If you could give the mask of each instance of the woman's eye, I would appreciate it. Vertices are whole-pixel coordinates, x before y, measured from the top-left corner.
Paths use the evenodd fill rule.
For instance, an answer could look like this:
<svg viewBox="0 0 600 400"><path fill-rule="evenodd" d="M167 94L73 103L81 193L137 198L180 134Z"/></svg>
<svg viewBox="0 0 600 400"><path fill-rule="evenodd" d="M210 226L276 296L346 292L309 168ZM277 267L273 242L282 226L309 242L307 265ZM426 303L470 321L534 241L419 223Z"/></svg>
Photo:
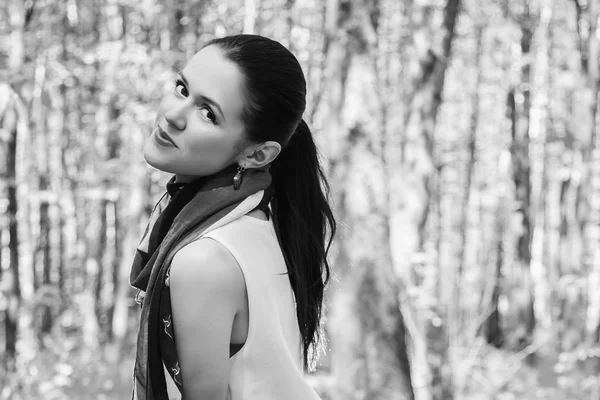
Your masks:
<svg viewBox="0 0 600 400"><path fill-rule="evenodd" d="M186 97L188 96L187 90L181 80L177 79L175 82L175 92L180 95Z"/></svg>
<svg viewBox="0 0 600 400"><path fill-rule="evenodd" d="M204 118L209 120L213 123L215 123L216 119L215 115L214 114L210 109L206 107L203 107L199 109L199 111L202 115Z"/></svg>

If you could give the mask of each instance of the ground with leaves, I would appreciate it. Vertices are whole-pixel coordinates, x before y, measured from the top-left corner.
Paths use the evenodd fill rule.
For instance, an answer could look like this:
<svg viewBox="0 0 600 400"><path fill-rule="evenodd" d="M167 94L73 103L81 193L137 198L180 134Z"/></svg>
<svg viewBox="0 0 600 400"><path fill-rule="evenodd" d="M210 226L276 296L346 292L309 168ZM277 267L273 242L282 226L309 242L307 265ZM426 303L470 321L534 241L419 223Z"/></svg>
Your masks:
<svg viewBox="0 0 600 400"><path fill-rule="evenodd" d="M519 355L489 347L484 347L471 370L471 379L463 393L457 395L456 399L471 400L510 400L514 399L541 400L570 400L594 398L600 387L600 381L594 372L600 363L600 351L576 350L558 355L540 351L531 365L524 361L519 361ZM93 398L106 400L127 398L131 389L131 377L133 361L133 343L129 344L131 353L117 365L106 360L106 351L90 352L68 339L54 337L45 340L47 347L44 351L25 353L19 374L11 374L9 380L1 379L3 388L0 392L0 400L47 400ZM334 399L333 387L336 381L329 375L319 371L307 378L324 400Z"/></svg>

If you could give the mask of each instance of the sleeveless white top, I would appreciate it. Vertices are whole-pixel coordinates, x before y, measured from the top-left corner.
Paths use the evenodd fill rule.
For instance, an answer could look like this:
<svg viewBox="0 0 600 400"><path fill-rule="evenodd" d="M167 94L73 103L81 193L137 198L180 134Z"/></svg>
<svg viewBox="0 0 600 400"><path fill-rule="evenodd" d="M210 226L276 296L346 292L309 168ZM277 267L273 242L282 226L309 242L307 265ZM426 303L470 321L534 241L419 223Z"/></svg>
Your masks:
<svg viewBox="0 0 600 400"><path fill-rule="evenodd" d="M202 234L199 238L210 238L222 244L235 258L244 276L248 296L249 324L246 342L240 350L230 358L231 365L227 400L320 400L320 398L304 378L302 354L302 343L297 317L294 297L283 255L276 236L272 221L266 221L245 215L231 222ZM180 399L181 396L169 374L165 372L170 399Z"/></svg>

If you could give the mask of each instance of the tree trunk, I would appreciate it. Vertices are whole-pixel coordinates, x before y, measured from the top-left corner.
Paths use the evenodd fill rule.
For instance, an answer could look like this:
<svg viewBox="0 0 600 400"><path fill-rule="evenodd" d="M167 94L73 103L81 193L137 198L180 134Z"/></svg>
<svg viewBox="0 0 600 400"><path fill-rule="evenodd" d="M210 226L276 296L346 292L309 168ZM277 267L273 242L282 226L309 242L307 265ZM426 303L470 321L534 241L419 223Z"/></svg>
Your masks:
<svg viewBox="0 0 600 400"><path fill-rule="evenodd" d="M112 289L108 301L108 306L106 312L106 333L107 341L112 342L114 339L113 325L116 297L118 291L120 275L119 274L119 269L121 261L122 246L119 232L121 228L118 219L118 203L115 201L110 201L107 212L109 216L107 219L107 242L109 247L112 248L112 258L110 261L110 268L111 272L110 277L110 286Z"/></svg>
<svg viewBox="0 0 600 400"><path fill-rule="evenodd" d="M600 296L597 296L597 289L600 283L600 181L598 177L600 172L600 146L598 142L597 127L597 117L599 101L600 77L599 65L600 43L597 32L600 6L596 1L582 3L578 0L573 0L576 9L581 65L582 85L579 89L585 102L579 106L584 110L584 119L582 141L584 142L583 149L583 180L578 192L577 215L583 241L583 248L581 264L583 268L582 273L588 275L588 300L586 324L587 336L592 345L600 344Z"/></svg>
<svg viewBox="0 0 600 400"><path fill-rule="evenodd" d="M122 226L116 239L118 242L116 254L120 256L115 259L118 264L118 276L114 291L114 311L112 319L112 325L113 341L107 347L107 357L114 362L121 361L127 354L126 344L128 331L129 309L134 292L129 283L129 275L132 263L142 229L141 223L144 213L147 194L146 189L146 171L141 157L143 145L143 135L137 131L130 133L132 140L121 149L132 158L132 163L128 165L129 177L126 186L121 192L115 218L115 226Z"/></svg>
<svg viewBox="0 0 600 400"><path fill-rule="evenodd" d="M41 264L42 276L42 280L40 288L44 288L51 284L51 270L52 266L51 261L51 237L52 233L49 212L50 205L48 199L49 186L47 172L40 172L39 191L45 194L46 198L41 200L40 209L40 227L37 253L38 253L37 262ZM49 304L39 304L41 310L40 333L42 336L50 332L52 327L52 314ZM48 171L47 167L41 171ZM39 271L39 267L36 269Z"/></svg>
<svg viewBox="0 0 600 400"><path fill-rule="evenodd" d="M19 318L21 314L21 277L19 269L19 229L17 215L20 208L17 193L18 178L22 178L17 175L17 154L23 156L21 147L22 141L21 136L25 136L26 114L24 105L16 92L7 84L0 82L0 130L4 131L7 135L6 147L2 153L6 155L4 165L0 165L0 171L6 179L6 196L7 200L6 215L8 223L8 268L4 270L2 280L2 288L6 302L6 313L4 319L5 341L4 346L5 354L4 358L5 369L9 375L16 371L16 344L19 331ZM25 13L25 4L18 0L11 0L9 7L9 17L11 33L11 48L8 60L9 77L16 76L22 71L25 55L25 48L24 35L26 26ZM1 235L0 246L3 246Z"/></svg>
<svg viewBox="0 0 600 400"><path fill-rule="evenodd" d="M90 111L89 118L91 122L86 128L91 130L94 134L93 139L87 148L93 155L86 160L86 164L93 166L87 168L88 174L86 185L78 185L81 189L89 188L81 197L78 206L80 213L80 224L86 226L81 233L85 251L83 255L83 283L80 306L84 317L82 327L84 344L92 349L97 349L101 340L101 313L100 290L102 286L103 258L105 251L105 233L106 225L104 172L105 174L104 162L106 158L106 143L108 127L105 90L111 91L110 83L103 79L110 71L112 64L108 63L103 69L98 59L93 64L94 72L94 80L89 89L89 95L95 105L94 111ZM101 24L101 13L94 14L94 22L99 28ZM161 38L161 46L170 46L169 38ZM168 12L160 16L168 24ZM86 221L85 225L81 221Z"/></svg>
<svg viewBox="0 0 600 400"><path fill-rule="evenodd" d="M442 26L438 29L440 40L439 47L430 48L424 51L420 60L413 90L407 97L410 102L404 125L400 159L401 166L396 179L402 180L400 184L395 185L396 197L392 206L392 236L394 252L394 265L398 275L405 278L410 275L418 255L424 253L424 236L431 198L431 180L435 172L433 160L434 152L434 130L444 84L446 70L455 33L455 26L460 4L460 0L446 0ZM452 296L449 284L442 287L441 282L452 281L452 277L447 275L445 270L437 270L424 284L428 294L434 298L429 305L428 315L434 316L424 323L425 325L431 391L433 399L452 399L454 395L451 370L448 366L449 361L448 350L449 346L447 308ZM439 269L440 265L433 267Z"/></svg>
<svg viewBox="0 0 600 400"><path fill-rule="evenodd" d="M285 4L284 8L286 13L286 25L287 33L281 42L285 46L294 54L296 54L296 43L297 39L293 35L294 30L295 18L295 12L296 0L285 0Z"/></svg>
<svg viewBox="0 0 600 400"><path fill-rule="evenodd" d="M255 33L257 14L257 7L256 0L244 0L244 8L245 8L243 32L247 34L253 34Z"/></svg>
<svg viewBox="0 0 600 400"><path fill-rule="evenodd" d="M391 260L389 229L388 185L380 182L385 169L380 150L384 128L375 124L367 127L359 121L345 121L343 111L349 107L345 100L350 96L346 83L349 75L374 74L373 63L369 61L373 53L373 43L368 41L376 30L377 18L359 18L373 15L378 5L376 1L355 2L344 9L338 1L329 0L325 20L326 33L325 80L317 97L327 107L319 107L315 118L324 118L322 131L327 133L325 146L330 156L329 173L335 198L336 219L346 222L339 224L339 250L333 260L339 281L331 290L332 296L328 330L332 337L332 371L336 379L337 389L336 399L414 399L407 352L406 332L398 298L400 290ZM366 97L373 98L372 85L354 89ZM353 17L362 21L359 25L352 25ZM348 132L343 126L355 126Z"/></svg>
<svg viewBox="0 0 600 400"><path fill-rule="evenodd" d="M107 243L106 239L107 223L107 200L104 198L91 200L98 203L93 212L99 213L97 222L95 218L91 218L97 225L93 225L96 229L90 237L94 244L89 243L88 248L91 249L91 256L88 260L88 267L91 267L92 271L88 276L93 284L93 297L94 309L97 325L101 329L104 325L105 311L103 307L103 302L102 295L104 282L105 266L105 255L107 251L106 247ZM101 188L101 192L105 194L105 188Z"/></svg>
<svg viewBox="0 0 600 400"><path fill-rule="evenodd" d="M559 215L560 220L559 231L559 247L560 259L557 267L557 271L560 277L557 293L558 312L560 349L565 352L575 349L581 342L584 337L581 330L582 324L581 316L584 315L580 311L583 307L583 300L581 291L578 287L577 281L568 277L581 276L580 266L581 240L579 227L576 215L578 196L581 192L580 187L579 171L583 169L582 161L579 151L572 149L565 150L574 156L573 161L562 167L567 171L565 175L560 178Z"/></svg>
<svg viewBox="0 0 600 400"><path fill-rule="evenodd" d="M178 51L182 50L182 38L184 37L185 29L185 25L181 23L183 18L188 18L190 17L184 14L184 4L187 2L184 0L170 0L174 3L172 3L173 10L171 11L172 19L171 31L173 32L172 39L171 49Z"/></svg>
<svg viewBox="0 0 600 400"><path fill-rule="evenodd" d="M19 267L19 252L18 223L17 214L18 210L17 189L17 146L19 130L19 125L24 117L24 107L17 95L8 85L0 84L0 93L4 92L6 102L4 107L0 107L0 121L2 130L8 133L8 140L6 144L6 164L2 166L6 173L8 231L9 239L8 247L9 255L9 265L3 275L3 289L7 304L6 313L4 320L5 336L5 363L7 371L16 371L16 345L21 303L21 293Z"/></svg>
<svg viewBox="0 0 600 400"><path fill-rule="evenodd" d="M398 299L400 288L392 266L387 229L388 217L377 180L382 168L379 155L372 152L373 144L362 127L358 126L351 130L346 156L336 164L336 176L345 180L344 185L347 192L337 200L338 219L348 221L348 227L339 233L345 237L337 258L336 269L340 285L332 289L337 293L332 299L330 323L333 351L333 367L338 389L336 399L401 399L414 400L407 350L407 334ZM370 164L370 168L356 167Z"/></svg>
<svg viewBox="0 0 600 400"><path fill-rule="evenodd" d="M484 310L488 313L482 325L482 331L487 343L491 344L497 348L501 348L504 344L505 338L501 321L501 315L499 309L499 301L503 285L503 268L505 257L504 242L504 238L506 227L507 214L506 195L506 183L499 188L498 204L495 218L494 237L495 256L494 265L492 287L489 302L489 310Z"/></svg>
<svg viewBox="0 0 600 400"><path fill-rule="evenodd" d="M535 326L533 283L531 272L531 246L533 227L533 218L531 202L531 188L530 139L529 135L530 125L531 98L530 89L532 84L531 75L531 46L533 35L532 22L527 3L521 24L520 57L521 61L520 82L519 88L513 89L509 95L510 107L515 109L514 121L511 131L511 145L512 171L515 193L514 197L515 207L514 218L520 223L515 240L515 265L513 277L512 304L516 317L515 339L518 350L524 349L532 343ZM522 102L516 103L515 99L517 95L522 98Z"/></svg>
<svg viewBox="0 0 600 400"><path fill-rule="evenodd" d="M100 330L99 323L99 307L97 295L98 282L100 278L100 271L102 267L101 257L104 252L104 242L102 238L104 235L104 214L102 211L102 199L93 198L86 201L87 208L88 222L85 233L86 237L86 255L84 267L85 273L83 292L81 296L81 307L84 320L82 329L84 342L89 348L94 349L98 347Z"/></svg>
<svg viewBox="0 0 600 400"><path fill-rule="evenodd" d="M8 194L9 239L9 254L10 270L9 290L7 295L8 307L5 321L6 337L6 348L7 360L9 363L10 369L14 369L13 361L14 363L16 352L16 344L18 325L18 321L21 298L19 276L18 228L17 215L18 207L17 205L15 168L16 140L17 130L13 128L11 131L11 138L8 148L8 175L9 179Z"/></svg>
<svg viewBox="0 0 600 400"><path fill-rule="evenodd" d="M67 86L63 83L59 87L61 107L60 115L61 124L59 129L55 138L57 141L56 145L58 149L57 154L58 160L56 160L57 165L59 192L58 213L56 231L57 229L58 243L57 265L58 281L57 283L60 294L64 296L66 293L65 289L66 267L67 255L70 254L68 247L69 245L65 237L65 229L67 221L66 209L71 210L73 206L70 202L69 194L69 186L65 178L67 168L65 160L65 155L68 144L68 140L69 130L67 126L67 118L70 112L69 101L67 94ZM68 60L67 45L68 31L63 32L62 46L63 50L62 55L62 62L67 64ZM68 19L65 16L63 24L68 27Z"/></svg>
<svg viewBox="0 0 600 400"><path fill-rule="evenodd" d="M466 177L464 187L463 199L460 222L460 233L461 237L457 260L458 264L454 278L452 302L451 312L449 316L453 322L454 332L450 332L451 338L457 338L462 326L463 318L461 310L462 305L461 292L462 279L467 260L467 256L468 237L470 228L469 219L471 212L471 196L476 155L477 145L477 133L479 125L480 105L480 86L482 70L482 39L484 32L483 26L478 25L475 32L476 38L475 61L476 71L474 79L474 92L472 98L472 107L469 131L469 136L467 144L468 152L468 159L465 173Z"/></svg>
<svg viewBox="0 0 600 400"><path fill-rule="evenodd" d="M35 221L38 225L36 243L34 251L33 268L33 283L35 295L35 305L33 319L33 325L40 346L44 346L43 337L51 331L53 323L52 302L48 300L55 292L52 287L52 255L51 246L52 232L50 210L51 204L55 195L51 189L50 181L52 173L50 163L51 150L50 136L48 124L49 111L46 103L50 101L46 83L47 79L47 60L41 54L36 61L33 96L30 110L32 129L32 146L36 153L34 173L35 175L34 186L37 190L36 195L32 197L32 210L35 214Z"/></svg>

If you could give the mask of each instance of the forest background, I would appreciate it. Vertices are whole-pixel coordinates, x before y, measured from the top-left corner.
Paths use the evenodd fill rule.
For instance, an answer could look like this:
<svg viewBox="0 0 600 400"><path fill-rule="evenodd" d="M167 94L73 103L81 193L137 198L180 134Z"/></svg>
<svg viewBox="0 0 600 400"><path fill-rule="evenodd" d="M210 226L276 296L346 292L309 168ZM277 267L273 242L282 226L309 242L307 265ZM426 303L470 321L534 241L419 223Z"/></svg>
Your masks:
<svg viewBox="0 0 600 400"><path fill-rule="evenodd" d="M130 394L133 350L140 311L127 280L133 253L154 201L169 177L146 166L141 150L162 94L170 89L175 72L210 38L242 32L262 34L283 42L299 58L308 80L308 107L305 116L318 141L332 189L331 198L340 227L331 256L335 277L327 293L326 330L329 346L309 379L325 399L600 399L600 150L598 141L599 27L600 0L15 0L0 3L0 399L124 399Z"/></svg>

